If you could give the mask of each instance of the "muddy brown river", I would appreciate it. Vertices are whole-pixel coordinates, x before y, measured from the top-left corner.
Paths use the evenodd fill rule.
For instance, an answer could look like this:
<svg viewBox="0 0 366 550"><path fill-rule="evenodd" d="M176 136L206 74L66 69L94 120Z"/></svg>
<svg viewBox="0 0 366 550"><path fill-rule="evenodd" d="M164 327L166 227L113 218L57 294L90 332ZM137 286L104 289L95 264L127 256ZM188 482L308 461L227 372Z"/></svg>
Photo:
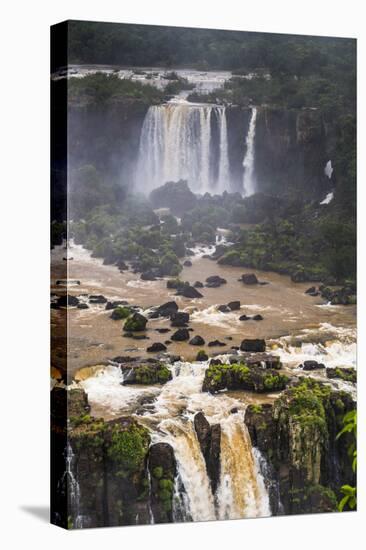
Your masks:
<svg viewBox="0 0 366 550"><path fill-rule="evenodd" d="M115 266L104 266L101 259L92 258L89 252L80 246L71 244L68 251L68 279L80 281L80 285L69 286L68 292L86 301L89 294L101 294L109 300L126 300L129 304L139 306L144 311L175 299L180 309L190 313L191 336L201 335L207 344L202 347L211 354L230 352L231 346L238 346L243 338L265 338L274 349L283 348L283 343L298 345L305 342L325 345L340 343L354 344L355 340L356 306L332 306L325 304L323 298L311 297L304 293L310 283L292 283L289 277L273 273L249 270L255 273L260 281L266 281L266 285L246 285L237 280L246 269L219 265L210 259L201 257L206 249L197 249L197 255L191 258L193 265L183 269L180 278L193 284L196 280L204 282L209 275L218 275L226 279L227 283L218 288L199 289L204 296L198 300L175 296L175 290L166 289L166 279L155 281L141 281L140 275L127 271L121 274ZM123 336L123 322L110 319L111 311L105 311L105 304L91 304L89 309L52 310L52 332L56 344L53 365L65 369L65 355L60 351L65 338L63 330L57 326L63 316L68 315L68 371L71 376L82 367L101 364L118 355L127 355L143 357L151 355L145 349L154 342L166 342L177 328L171 328L169 319L148 320L146 340L137 340ZM56 247L53 251L52 292L60 293L62 287L56 285L56 280L65 276L65 262L63 258L67 252L63 247ZM186 361L192 361L201 347L190 345L186 342L173 342L167 346L169 353L179 355ZM219 304L226 304L233 300L241 300L241 310L223 314L216 309ZM242 314L252 315L260 314L265 318L261 321L238 321ZM225 347L207 347L208 342L217 339L225 343ZM294 348L299 360L311 350ZM170 332L163 334L157 332L157 328L169 328ZM348 365L350 360L349 356L343 364ZM292 348L285 351L292 355Z"/></svg>

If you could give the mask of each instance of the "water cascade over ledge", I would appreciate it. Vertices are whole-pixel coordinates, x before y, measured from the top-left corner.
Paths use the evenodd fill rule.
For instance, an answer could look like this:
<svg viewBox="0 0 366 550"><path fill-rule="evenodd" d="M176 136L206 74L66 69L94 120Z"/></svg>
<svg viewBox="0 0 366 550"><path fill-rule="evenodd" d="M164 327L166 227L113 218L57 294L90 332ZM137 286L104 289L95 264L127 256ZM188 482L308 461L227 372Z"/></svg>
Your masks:
<svg viewBox="0 0 366 550"><path fill-rule="evenodd" d="M246 138L246 152L243 161L244 174L243 177L243 187L244 195L247 196L253 195L256 191L256 186L254 166L255 160L255 141L256 125L257 111L256 107L253 107L249 124L248 132Z"/></svg>
<svg viewBox="0 0 366 550"><path fill-rule="evenodd" d="M187 180L192 191L196 193L221 193L226 190L230 191L230 170L229 165L226 108L222 106L201 104L191 104L187 102L172 102L163 105L151 106L145 118L141 132L138 163L136 175L136 185L139 190L147 194L168 181ZM212 137L212 129L214 124L217 128L218 138L218 170L213 170L214 145Z"/></svg>

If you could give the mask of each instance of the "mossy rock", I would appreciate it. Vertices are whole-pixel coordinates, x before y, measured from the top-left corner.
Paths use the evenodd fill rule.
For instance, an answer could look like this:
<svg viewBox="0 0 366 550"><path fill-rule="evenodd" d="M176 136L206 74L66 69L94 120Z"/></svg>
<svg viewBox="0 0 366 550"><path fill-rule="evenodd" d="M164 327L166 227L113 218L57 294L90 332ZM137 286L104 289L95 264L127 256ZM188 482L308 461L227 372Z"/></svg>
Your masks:
<svg viewBox="0 0 366 550"><path fill-rule="evenodd" d="M133 384L149 385L154 384L164 384L172 379L172 374L168 367L162 363L147 363L139 364L135 366L127 365L122 366L122 372L127 374L126 375L123 382L124 385Z"/></svg>
<svg viewBox="0 0 366 550"><path fill-rule="evenodd" d="M128 318L127 319L124 325L123 330L126 332L134 332L143 331L146 329L147 319L142 315L138 313L134 313L133 315Z"/></svg>
<svg viewBox="0 0 366 550"><path fill-rule="evenodd" d="M129 308L122 306L117 306L113 311L111 315L111 319L116 320L121 320L125 319L129 317L131 313L131 311Z"/></svg>
<svg viewBox="0 0 366 550"><path fill-rule="evenodd" d="M249 366L245 364L235 364L230 364L218 365L210 364L209 368L206 370L203 385L203 391L208 391L212 393L226 389L233 390L243 390L260 393L284 390L289 381L288 377L272 369L265 369L255 366Z"/></svg>

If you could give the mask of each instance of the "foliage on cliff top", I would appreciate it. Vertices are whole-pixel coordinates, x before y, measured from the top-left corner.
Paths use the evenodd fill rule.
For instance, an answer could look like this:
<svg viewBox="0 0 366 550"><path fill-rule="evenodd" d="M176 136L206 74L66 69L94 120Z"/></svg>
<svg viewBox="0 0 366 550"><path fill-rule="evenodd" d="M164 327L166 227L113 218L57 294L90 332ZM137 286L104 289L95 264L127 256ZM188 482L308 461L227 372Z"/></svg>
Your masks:
<svg viewBox="0 0 366 550"><path fill-rule="evenodd" d="M128 79L120 79L117 75L111 74L96 73L88 75L82 78L71 78L68 82L68 100L70 104L87 105L101 106L115 102L125 102L129 100L136 100L140 101L148 106L161 103L164 97L164 93L155 87L148 84L144 84Z"/></svg>

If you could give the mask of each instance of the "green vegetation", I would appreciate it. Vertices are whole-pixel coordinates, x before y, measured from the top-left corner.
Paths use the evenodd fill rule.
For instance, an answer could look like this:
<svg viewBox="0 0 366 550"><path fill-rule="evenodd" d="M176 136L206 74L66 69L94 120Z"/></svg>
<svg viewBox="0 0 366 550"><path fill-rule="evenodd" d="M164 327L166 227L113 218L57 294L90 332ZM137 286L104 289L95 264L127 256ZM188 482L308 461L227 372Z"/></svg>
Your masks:
<svg viewBox="0 0 366 550"><path fill-rule="evenodd" d="M149 443L149 437L147 429L141 426L136 423L132 422L126 430L121 431L118 424L113 425L111 439L111 443L107 451L109 457L121 467L121 474L126 475L126 473L140 470L147 454Z"/></svg>
<svg viewBox="0 0 366 550"><path fill-rule="evenodd" d="M244 364L224 364L214 365L212 363L206 371L203 386L203 391L217 392L224 389L235 390L245 390L259 392L276 391L283 390L286 386L288 382L288 377L273 370L260 368L252 366L250 367Z"/></svg>
<svg viewBox="0 0 366 550"><path fill-rule="evenodd" d="M126 102L130 100L139 101L147 106L161 103L164 98L164 93L155 87L148 84L144 84L128 79L121 79L115 74L108 75L99 73L88 75L83 78L73 78L68 81L68 99L70 104L85 106L105 106L108 104L120 102Z"/></svg>
<svg viewBox="0 0 366 550"><path fill-rule="evenodd" d="M145 365L138 366L134 368L135 379L135 383L147 385L152 384L164 384L173 378L169 369L166 365L162 364L154 365L156 364L143 364Z"/></svg>
<svg viewBox="0 0 366 550"><path fill-rule="evenodd" d="M117 320L121 320L125 319L130 316L131 312L129 308L122 306L117 306L113 311L112 313L113 319Z"/></svg>
<svg viewBox="0 0 366 550"><path fill-rule="evenodd" d="M357 414L356 410L352 410L343 417L343 429L338 433L337 438L338 439L345 434L351 434L353 440L349 446L348 450L348 454L352 462L352 469L353 473L356 473L357 465L357 452L356 448L357 430ZM344 496L340 501L338 505L339 511L342 511L347 507L352 510L356 508L357 504L357 487L346 484L341 487L341 492Z"/></svg>

